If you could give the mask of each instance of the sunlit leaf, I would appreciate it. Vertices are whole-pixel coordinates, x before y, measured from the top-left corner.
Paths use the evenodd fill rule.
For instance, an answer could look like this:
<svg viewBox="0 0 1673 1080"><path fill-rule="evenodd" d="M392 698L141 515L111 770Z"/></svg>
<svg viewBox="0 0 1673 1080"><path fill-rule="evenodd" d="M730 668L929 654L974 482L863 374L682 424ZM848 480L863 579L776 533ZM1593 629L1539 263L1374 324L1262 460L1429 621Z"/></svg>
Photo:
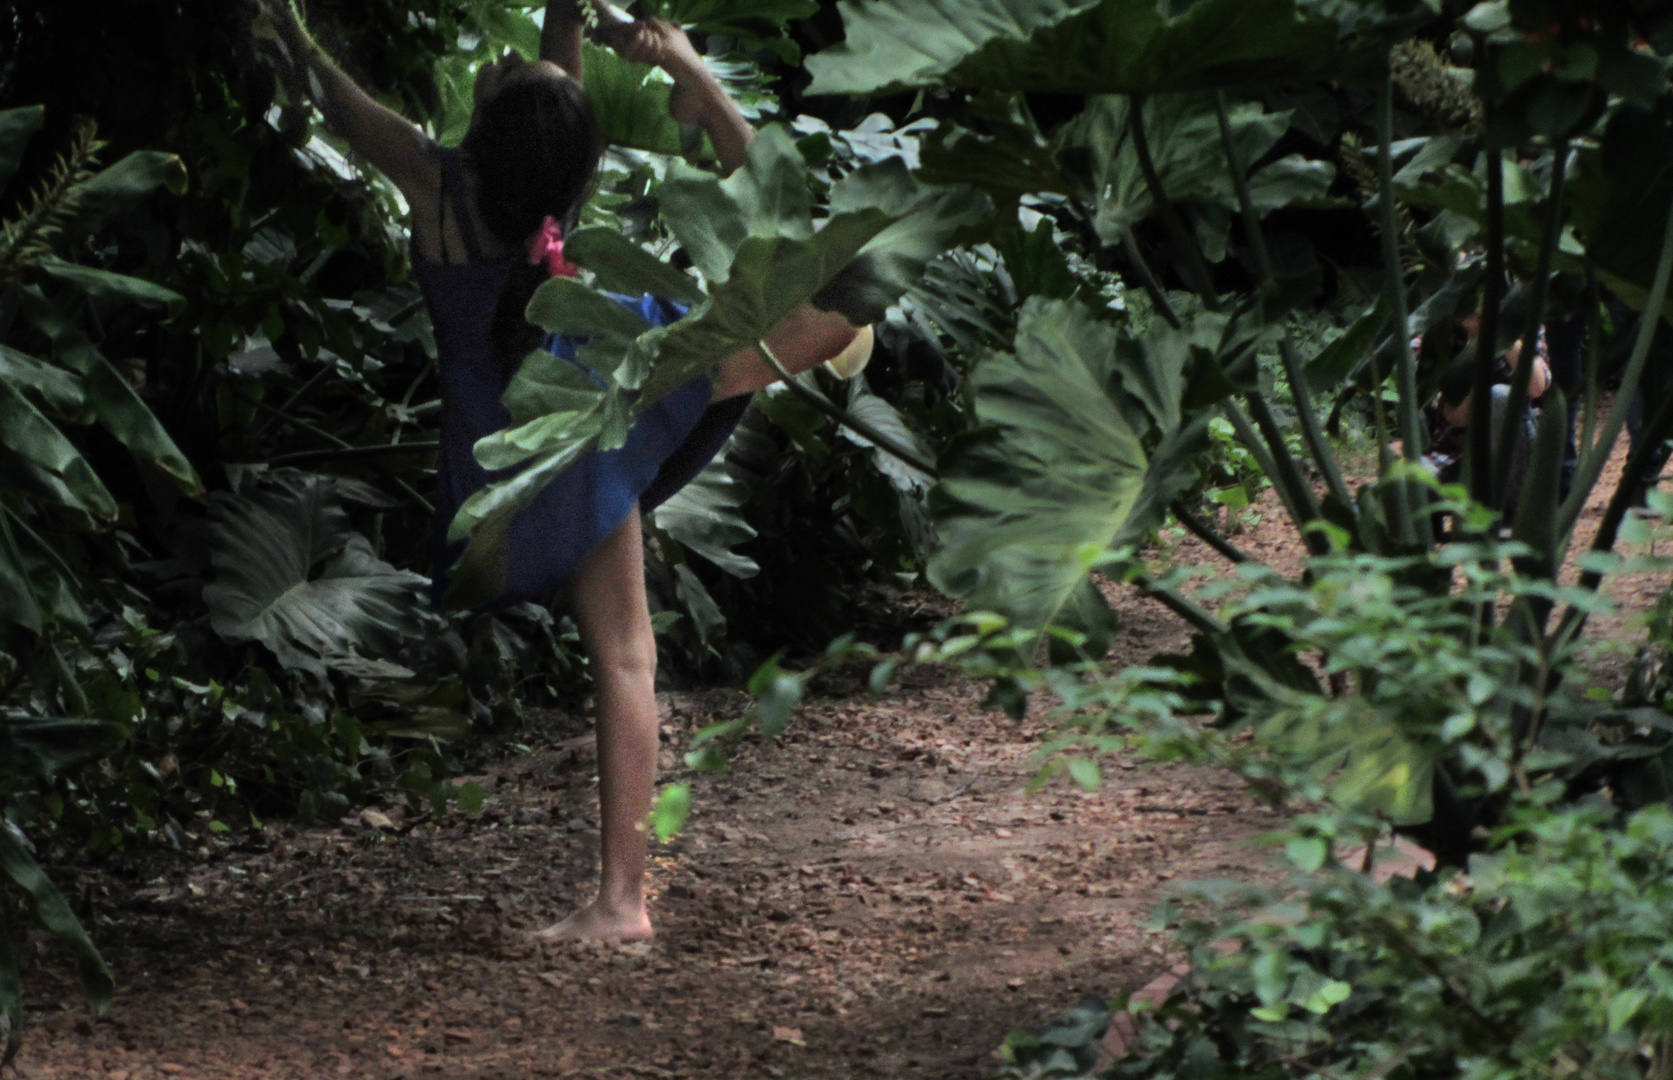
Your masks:
<svg viewBox="0 0 1673 1080"><path fill-rule="evenodd" d="M665 787L660 791L649 815L649 825L659 842L668 843L683 827L690 813L690 794L688 784L673 784Z"/></svg>

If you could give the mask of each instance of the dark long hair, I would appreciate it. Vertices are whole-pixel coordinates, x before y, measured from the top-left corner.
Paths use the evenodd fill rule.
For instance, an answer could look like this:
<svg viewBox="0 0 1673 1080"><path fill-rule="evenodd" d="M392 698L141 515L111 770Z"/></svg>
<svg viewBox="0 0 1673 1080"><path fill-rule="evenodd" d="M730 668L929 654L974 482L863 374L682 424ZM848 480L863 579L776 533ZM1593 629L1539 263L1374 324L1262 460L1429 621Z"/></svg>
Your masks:
<svg viewBox="0 0 1673 1080"><path fill-rule="evenodd" d="M519 253L548 215L558 220L567 236L579 222L581 207L593 183L602 150L602 138L591 103L577 83L532 63L509 73L500 88L481 105L461 146L477 178L477 207L484 224L493 235ZM509 378L525 354L539 344L541 331L527 322L524 314L531 295L549 276L545 265L530 266L519 257L503 288L496 309L492 332L495 351Z"/></svg>

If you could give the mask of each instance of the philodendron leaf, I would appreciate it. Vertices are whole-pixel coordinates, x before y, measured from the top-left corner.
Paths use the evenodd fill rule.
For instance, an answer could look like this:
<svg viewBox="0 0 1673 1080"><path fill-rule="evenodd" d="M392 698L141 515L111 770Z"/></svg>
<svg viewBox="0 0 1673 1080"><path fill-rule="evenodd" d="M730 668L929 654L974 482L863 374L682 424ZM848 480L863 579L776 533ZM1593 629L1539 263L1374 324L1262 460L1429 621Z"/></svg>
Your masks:
<svg viewBox="0 0 1673 1080"><path fill-rule="evenodd" d="M376 557L365 538L349 530L346 514L337 506L328 484L308 476L298 483L245 496L221 494L212 502L212 560L217 580L203 591L215 631L229 641L260 641L287 667L323 674L337 657L385 657L395 652L404 640L418 633L425 577L396 569Z"/></svg>
<svg viewBox="0 0 1673 1080"><path fill-rule="evenodd" d="M681 127L669 114L668 105L673 80L659 69L627 60L611 49L583 41L583 65L587 95L598 121L602 139L608 145L672 155L681 153Z"/></svg>
<svg viewBox="0 0 1673 1080"><path fill-rule="evenodd" d="M1122 405L1109 391L1118 331L1073 302L1029 300L1020 315L1014 354L995 354L979 364L971 376L976 412L984 427L956 440L942 458L943 481L929 493L929 506L944 545L927 567L932 583L972 607L1000 612L1021 628L1039 630L1057 624L1088 633L1102 629L1097 612L1108 608L1085 592L1090 571L1127 522L1143 489L1148 459Z"/></svg>
<svg viewBox="0 0 1673 1080"><path fill-rule="evenodd" d="M11 639L19 636L14 632L20 630L29 635L38 635L43 628L43 611L26 563L18 547L6 513L0 511L0 642L16 649Z"/></svg>
<svg viewBox="0 0 1673 1080"><path fill-rule="evenodd" d="M1172 202L1200 202L1236 211L1238 205L1223 151L1212 97L1205 94L1179 94L1148 98L1144 105L1145 128L1157 172ZM1122 97L1100 97L1090 101L1087 110L1068 125L1058 139L1060 146L1085 149L1091 160L1090 190L1096 228L1107 243L1120 243L1127 230L1153 214L1157 208L1143 177L1133 142L1127 134L1131 101ZM1250 194L1258 212L1267 213L1295 202L1324 198L1336 172L1332 165L1291 155L1252 171L1249 177ZM1229 118L1241 161L1252 162L1263 159L1289 128L1289 113L1264 113L1259 104L1241 104L1229 109Z"/></svg>
<svg viewBox="0 0 1673 1080"><path fill-rule="evenodd" d="M926 447L920 437L889 402L869 390L862 379L850 381L846 412L899 444L915 452L922 459L932 463L936 455ZM877 446L863 435L845 425L839 428L842 438L872 450L872 462L900 492L921 492L930 487L935 478Z"/></svg>
<svg viewBox="0 0 1673 1080"><path fill-rule="evenodd" d="M647 294L686 304L698 302L703 294L696 281L673 265L663 262L612 227L592 227L577 231L565 240L565 255L594 274L602 288L630 295Z"/></svg>
<svg viewBox="0 0 1673 1080"><path fill-rule="evenodd" d="M23 393L38 406L60 419L83 422L91 418L84 416L85 396L78 378L73 374L4 345L0 345L0 381Z"/></svg>
<svg viewBox="0 0 1673 1080"><path fill-rule="evenodd" d="M114 981L99 952L66 901L35 860L25 837L11 822L0 815L0 888L19 896L32 919L74 955L79 977L96 1013L102 1014L108 1007L114 992ZM17 999L16 967L8 936L0 954L0 1013L9 1021L11 1038L16 1039L21 1023L21 1004ZM16 1044L0 1047L0 1058L9 1057ZM0 934L10 930L0 921Z"/></svg>
<svg viewBox="0 0 1673 1080"><path fill-rule="evenodd" d="M116 503L96 473L77 448L19 392L6 382L0 380L0 442L28 467L23 471L26 479L42 494L60 505L75 508L95 517L113 520L118 516Z"/></svg>
<svg viewBox="0 0 1673 1080"><path fill-rule="evenodd" d="M758 533L744 520L741 510L750 497L750 489L729 464L723 450L697 477L655 509L652 514L655 525L690 551L703 557L725 572L739 578L750 578L760 572L756 561L733 551L736 546L754 538Z"/></svg>
<svg viewBox="0 0 1673 1080"><path fill-rule="evenodd" d="M806 66L814 78L809 93L875 94L922 86L1074 93L1149 93L1270 82L1293 82L1332 72L1338 63L1338 20L1317 14L1295 0L1200 0L1188 6L1143 0L968 0L952 5L925 0L843 0L845 41L808 58ZM1165 11L1182 7L1184 12L1172 17Z"/></svg>
<svg viewBox="0 0 1673 1080"><path fill-rule="evenodd" d="M819 11L817 0L653 0L648 6L656 13L656 17L701 30L705 33L739 37L770 29L782 29L790 20L805 18Z"/></svg>
<svg viewBox="0 0 1673 1080"><path fill-rule="evenodd" d="M621 305L572 278L544 284L530 304L530 318L552 331L590 335L577 357L592 373L539 351L528 356L504 396L514 427L479 442L475 454L486 468L525 466L517 475L490 485L468 498L452 521L451 537L474 536L459 565L465 579L487 587L500 578L484 529L502 535L509 520L558 474L595 445L617 445L630 417L731 356L749 348L810 301L838 310L858 326L874 320L906 290L928 261L951 246L957 233L989 214L990 201L972 189L934 189L915 182L899 159L861 167L832 187L827 216L815 222L812 176L786 129L773 125L752 140L745 165L725 180L678 164L658 192L668 224L703 279L703 296L686 317L666 327L647 327ZM450 602L478 593L457 591L458 574Z"/></svg>
<svg viewBox="0 0 1673 1080"><path fill-rule="evenodd" d="M653 400L756 342L805 303L837 311L856 326L874 322L916 280L929 260L951 247L958 233L986 217L992 207L987 198L970 189L933 189L916 183L898 158L858 169L832 187L829 216L816 232L785 219L774 234L765 233L783 210L756 202L754 215L743 217L750 233L736 246L724 283L710 284L708 302L669 329L659 345L653 373L645 385L645 395ZM774 156L795 155L781 128L778 136Z"/></svg>

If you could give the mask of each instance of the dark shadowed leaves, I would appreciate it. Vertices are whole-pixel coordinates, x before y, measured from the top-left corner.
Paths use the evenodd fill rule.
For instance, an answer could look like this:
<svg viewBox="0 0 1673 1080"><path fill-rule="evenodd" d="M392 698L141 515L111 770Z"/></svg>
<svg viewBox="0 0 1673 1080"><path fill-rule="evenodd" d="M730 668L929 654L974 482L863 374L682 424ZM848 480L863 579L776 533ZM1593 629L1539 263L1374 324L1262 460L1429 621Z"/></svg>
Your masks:
<svg viewBox="0 0 1673 1080"><path fill-rule="evenodd" d="M396 569L375 556L365 538L351 531L327 481L310 476L245 496L224 494L214 498L211 559L217 580L203 591L215 631L230 641L257 641L270 648L284 666L321 674L336 660L388 657L419 630L419 615L426 578Z"/></svg>

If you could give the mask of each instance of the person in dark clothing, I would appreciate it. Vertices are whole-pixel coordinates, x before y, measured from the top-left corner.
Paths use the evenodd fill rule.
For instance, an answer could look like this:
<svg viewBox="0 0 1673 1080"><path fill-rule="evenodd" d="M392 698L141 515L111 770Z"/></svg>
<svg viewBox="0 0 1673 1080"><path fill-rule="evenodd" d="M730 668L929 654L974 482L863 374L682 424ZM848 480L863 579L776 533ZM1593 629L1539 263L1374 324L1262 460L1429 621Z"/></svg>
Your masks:
<svg viewBox="0 0 1673 1080"><path fill-rule="evenodd" d="M1574 314L1546 324L1546 336L1552 385L1562 392L1568 405L1566 435L1560 483L1560 498L1566 499L1570 491L1577 463L1576 423L1579 412L1577 405L1583 370L1584 347L1588 320L1586 312L1583 308Z"/></svg>
<svg viewBox="0 0 1673 1080"><path fill-rule="evenodd" d="M1461 480L1473 394L1466 382L1449 395L1444 388L1423 410L1430 440L1423 462L1445 483L1455 483ZM1517 369L1523 353L1522 342L1517 341L1495 360L1492 419L1494 433L1498 432L1505 421L1509 398L1509 384ZM1515 452L1505 504L1507 511L1515 506L1527 467L1536 416L1531 406L1526 414L1517 421L1524 430L1515 445ZM1543 332L1537 340L1529 386L1530 406L1536 404L1552 381ZM1458 355L1472 356L1480 330L1481 318L1478 310L1462 320L1459 326L1466 342Z"/></svg>

